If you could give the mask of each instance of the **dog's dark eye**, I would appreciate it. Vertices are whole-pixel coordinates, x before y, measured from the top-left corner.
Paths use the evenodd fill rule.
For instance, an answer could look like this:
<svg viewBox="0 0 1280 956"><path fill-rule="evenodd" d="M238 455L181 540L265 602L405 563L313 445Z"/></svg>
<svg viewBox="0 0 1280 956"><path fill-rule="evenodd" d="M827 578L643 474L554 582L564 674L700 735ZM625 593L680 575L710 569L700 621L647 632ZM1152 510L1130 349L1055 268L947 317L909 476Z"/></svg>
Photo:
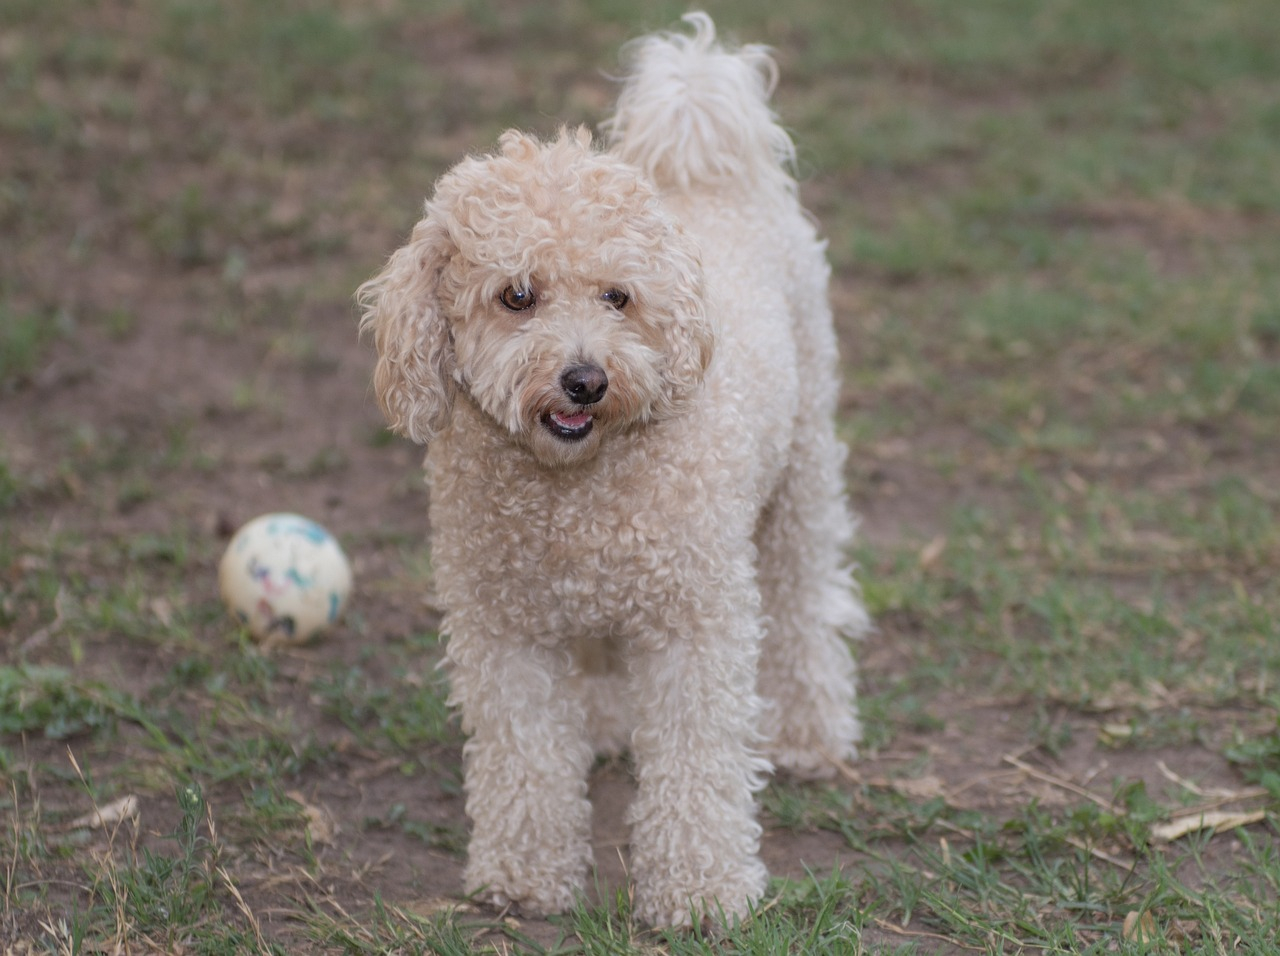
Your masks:
<svg viewBox="0 0 1280 956"><path fill-rule="evenodd" d="M621 310L629 303L629 296L624 292L616 288L608 290L601 295L602 300L616 309Z"/></svg>
<svg viewBox="0 0 1280 956"><path fill-rule="evenodd" d="M526 310L532 307L536 300L533 291L527 288L517 288L509 285L499 296L499 300L504 307L513 312L518 312Z"/></svg>

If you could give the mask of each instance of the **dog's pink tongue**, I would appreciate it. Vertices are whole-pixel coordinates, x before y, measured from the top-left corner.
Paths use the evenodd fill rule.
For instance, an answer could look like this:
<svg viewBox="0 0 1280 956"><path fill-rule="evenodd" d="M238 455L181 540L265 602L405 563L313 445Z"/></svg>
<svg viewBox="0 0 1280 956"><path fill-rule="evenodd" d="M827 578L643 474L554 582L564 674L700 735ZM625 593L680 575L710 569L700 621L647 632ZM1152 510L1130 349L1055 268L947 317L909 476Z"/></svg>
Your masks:
<svg viewBox="0 0 1280 956"><path fill-rule="evenodd" d="M581 413L567 414L556 413L554 417L557 422L563 426L570 428L576 428L580 427L590 420L592 416L588 413L582 412Z"/></svg>

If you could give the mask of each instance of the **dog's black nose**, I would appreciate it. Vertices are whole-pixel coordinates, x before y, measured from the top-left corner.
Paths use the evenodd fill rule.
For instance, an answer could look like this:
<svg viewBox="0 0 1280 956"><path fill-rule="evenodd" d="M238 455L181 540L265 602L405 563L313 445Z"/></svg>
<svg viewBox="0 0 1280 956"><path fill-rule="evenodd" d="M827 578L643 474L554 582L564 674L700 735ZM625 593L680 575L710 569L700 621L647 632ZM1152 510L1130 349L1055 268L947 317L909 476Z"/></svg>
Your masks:
<svg viewBox="0 0 1280 956"><path fill-rule="evenodd" d="M605 394L608 386L607 376L603 369L593 364L583 364L570 367L563 372L560 379L561 386L566 395L575 403L581 405L591 405L600 401Z"/></svg>

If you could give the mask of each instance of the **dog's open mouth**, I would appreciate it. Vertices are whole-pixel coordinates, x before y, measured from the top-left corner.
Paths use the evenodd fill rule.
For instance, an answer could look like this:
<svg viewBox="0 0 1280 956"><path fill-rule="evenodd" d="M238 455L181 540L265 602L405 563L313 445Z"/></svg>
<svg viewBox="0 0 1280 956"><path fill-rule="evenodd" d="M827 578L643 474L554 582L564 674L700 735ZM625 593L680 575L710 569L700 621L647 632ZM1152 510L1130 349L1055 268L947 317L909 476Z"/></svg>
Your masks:
<svg viewBox="0 0 1280 956"><path fill-rule="evenodd" d="M593 416L586 412L565 413L552 411L544 415L542 419L543 425L557 437L571 441L581 440L589 434L593 426Z"/></svg>

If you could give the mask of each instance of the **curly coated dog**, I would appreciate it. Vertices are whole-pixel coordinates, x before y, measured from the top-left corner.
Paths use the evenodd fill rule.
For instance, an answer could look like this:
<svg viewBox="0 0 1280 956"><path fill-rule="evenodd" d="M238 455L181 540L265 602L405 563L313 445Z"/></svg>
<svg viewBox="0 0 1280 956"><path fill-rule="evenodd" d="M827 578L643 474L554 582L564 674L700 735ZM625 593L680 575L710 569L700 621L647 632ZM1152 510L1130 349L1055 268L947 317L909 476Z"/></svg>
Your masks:
<svg viewBox="0 0 1280 956"><path fill-rule="evenodd" d="M473 823L465 885L485 900L539 914L570 908L592 866L587 778L595 753L630 750L638 783L631 811L630 865L637 918L660 926L746 915L766 886L754 797L771 765L799 776L821 776L855 753L854 666L847 641L868 626L844 553L855 529L841 487L844 454L833 425L838 385L824 246L797 200L792 144L767 105L777 71L763 47L723 48L707 15L689 14L692 33L646 36L627 47L628 71L601 149L584 128L545 142L511 130L496 153L464 159L441 179L409 241L357 295L377 350L374 389L393 430L426 446L433 559L452 689L465 731L466 810Z"/></svg>

